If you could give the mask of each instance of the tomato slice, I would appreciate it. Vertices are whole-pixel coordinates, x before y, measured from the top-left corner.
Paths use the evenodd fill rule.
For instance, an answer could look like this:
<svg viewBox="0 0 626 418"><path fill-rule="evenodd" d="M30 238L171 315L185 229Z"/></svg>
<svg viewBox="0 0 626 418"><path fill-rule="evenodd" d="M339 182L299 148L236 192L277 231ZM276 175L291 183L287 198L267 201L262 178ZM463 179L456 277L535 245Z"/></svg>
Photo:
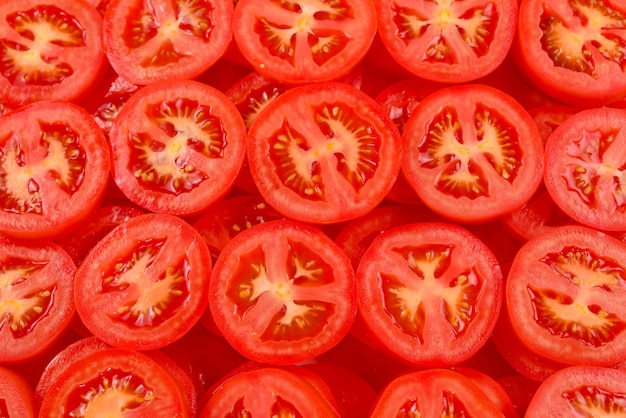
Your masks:
<svg viewBox="0 0 626 418"><path fill-rule="evenodd" d="M183 391L165 368L145 354L131 350L116 348L109 348L93 352L73 361L50 386L41 403L40 416L54 416L60 413L69 416L89 416L96 411L99 416L148 416L156 418L175 417L186 418L190 417L189 406Z"/></svg>
<svg viewBox="0 0 626 418"><path fill-rule="evenodd" d="M332 403L305 377L291 370L268 366L262 366L236 374L222 382L212 393L199 416L200 418L253 416L290 417L310 417L339 418L339 415Z"/></svg>
<svg viewBox="0 0 626 418"><path fill-rule="evenodd" d="M233 16L233 35L242 54L258 72L272 78L291 83L326 81L340 77L351 71L365 56L376 32L376 13L372 0L341 0L337 1L323 0L318 1L308 0L238 0Z"/></svg>
<svg viewBox="0 0 626 418"><path fill-rule="evenodd" d="M334 242L318 229L293 220L275 220L254 226L238 234L224 247L215 264L210 285L211 296L209 303L211 313L220 332L244 356L263 363L280 364L296 363L311 359L335 346L348 332L356 313L356 294L353 269L348 258Z"/></svg>
<svg viewBox="0 0 626 418"><path fill-rule="evenodd" d="M536 418L550 416L618 416L626 413L626 391L623 386L626 378L626 371L614 369L588 366L576 366L564 369L551 376L538 387L526 410L525 418Z"/></svg>
<svg viewBox="0 0 626 418"><path fill-rule="evenodd" d="M109 62L118 74L134 84L143 85L162 80L195 78L212 66L225 52L232 37L231 19L233 11L233 2L229 0L154 0L150 1L138 0L111 0L104 15L103 30L103 40Z"/></svg>
<svg viewBox="0 0 626 418"><path fill-rule="evenodd" d="M494 220L519 208L530 199L542 181L544 152L538 128L527 111L512 98L501 91L487 86L475 84L449 87L432 94L420 102L413 112L406 125L403 137L404 142L403 173L425 205L446 218L463 223L482 223Z"/></svg>
<svg viewBox="0 0 626 418"><path fill-rule="evenodd" d="M0 386L2 390L0 397L0 415L7 417L34 418L37 417L37 407L34 395L33 390L25 378L17 372L4 367L0 367Z"/></svg>
<svg viewBox="0 0 626 418"><path fill-rule="evenodd" d="M416 416L426 418L435 418L453 416L465 417L476 416L503 417L504 415L470 378L451 370L434 368L425 370L409 372L394 379L380 392L377 400L369 416L383 418Z"/></svg>
<svg viewBox="0 0 626 418"><path fill-rule="evenodd" d="M584 226L564 226L555 228L530 240L520 248L510 268L506 286L506 296L511 326L524 345L542 357L569 365L612 365L626 360L626 311L623 301L626 296L626 244L608 235Z"/></svg>
<svg viewBox="0 0 626 418"><path fill-rule="evenodd" d="M116 227L96 244L78 269L74 283L77 311L85 326L95 335L112 346L144 350L160 348L178 339L194 326L208 305L208 283L211 272L210 253L202 238L193 228L180 218L170 215L150 213L136 216Z"/></svg>
<svg viewBox="0 0 626 418"><path fill-rule="evenodd" d="M483 242L462 227L438 222L420 222L387 229L374 239L362 258L357 270L359 315L375 340L391 354L416 367L450 366L469 359L485 344L495 324L503 295L503 283L502 272L495 256Z"/></svg>
<svg viewBox="0 0 626 418"><path fill-rule="evenodd" d="M73 280L76 267L67 253L59 245L44 242L30 243L0 237L0 319L0 347L0 364L24 362L33 359L52 346L69 326L75 311L73 288Z"/></svg>
<svg viewBox="0 0 626 418"><path fill-rule="evenodd" d="M288 217L311 223L337 223L361 216L379 204L389 191L399 172L401 141L398 131L376 102L364 93L349 85L336 82L326 82L293 88L274 99L257 117L249 129L248 144L248 160L251 172L259 191L270 205Z"/></svg>
<svg viewBox="0 0 626 418"><path fill-rule="evenodd" d="M545 147L546 151L544 182L547 190L554 201L568 216L581 223L594 228L609 231L626 231L626 189L622 186L626 159L626 136L622 129L626 121L626 111L621 109L603 108L593 108L576 113L561 124L549 137Z"/></svg>
<svg viewBox="0 0 626 418"><path fill-rule="evenodd" d="M0 102L16 106L43 100L59 100L78 101L87 93L91 86L96 84L105 69L105 55L101 37L102 29L102 18L95 8L81 0L64 0L53 2L38 0L5 0L0 5L0 97Z"/></svg>
<svg viewBox="0 0 626 418"><path fill-rule="evenodd" d="M44 239L53 239L77 227L97 206L105 193L110 169L110 157L108 145L102 132L88 113L78 106L67 102L42 101L24 107L0 118L0 233L21 238Z"/></svg>
<svg viewBox="0 0 626 418"><path fill-rule="evenodd" d="M512 43L517 22L518 5L516 0L495 1L491 0L470 1L448 0L434 0L419 2L408 0L375 0L380 38L395 60L412 73L428 80L451 83L467 82L485 76L497 68L505 58Z"/></svg>
<svg viewBox="0 0 626 418"><path fill-rule="evenodd" d="M112 175L118 187L134 203L152 212L167 213L183 216L198 213L224 197L233 186L246 154L246 129L242 119L235 106L223 93L203 83L190 80L171 80L153 83L140 89L129 98L116 117L110 131L110 140L113 160Z"/></svg>
<svg viewBox="0 0 626 418"><path fill-rule="evenodd" d="M541 0L524 0L520 5L518 24L518 35L512 49L514 59L525 75L537 86L548 94L564 102L585 107L602 105L622 98L626 93L625 55L626 49L626 6L622 2L586 0L577 1L559 0L548 2Z"/></svg>

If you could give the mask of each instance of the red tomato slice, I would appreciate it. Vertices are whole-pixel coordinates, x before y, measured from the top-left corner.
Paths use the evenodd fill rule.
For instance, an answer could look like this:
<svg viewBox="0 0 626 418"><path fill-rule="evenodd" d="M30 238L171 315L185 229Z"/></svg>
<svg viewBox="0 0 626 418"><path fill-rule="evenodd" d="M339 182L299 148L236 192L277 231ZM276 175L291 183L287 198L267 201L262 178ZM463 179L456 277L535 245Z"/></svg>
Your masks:
<svg viewBox="0 0 626 418"><path fill-rule="evenodd" d="M579 112L566 120L550 135L545 148L546 152L544 182L547 190L554 201L568 216L581 223L594 228L609 231L626 231L626 189L623 185L624 167L626 160L626 136L623 132L623 127L626 122L626 111L621 109L603 108L595 108Z"/></svg>
<svg viewBox="0 0 626 418"><path fill-rule="evenodd" d="M311 223L335 223L355 218L368 212L382 201L399 174L401 141L398 131L376 102L364 93L349 85L336 82L326 82L293 88L271 101L250 126L248 140L248 160L251 172L259 191L271 206L288 217Z"/></svg>
<svg viewBox="0 0 626 418"><path fill-rule="evenodd" d="M292 0L238 0L233 16L233 35L242 54L258 72L269 77L292 83L326 81L340 77L351 71L365 56L376 32L376 13L372 0L341 0L337 1L323 0L319 1L307 0L299 2Z"/></svg>
<svg viewBox="0 0 626 418"><path fill-rule="evenodd" d="M626 308L623 302L626 297L626 244L617 239L593 229L581 226L561 226L551 230L530 240L521 247L512 263L506 284L506 296L511 326L524 345L540 356L569 365L586 365L609 366L626 360Z"/></svg>
<svg viewBox="0 0 626 418"><path fill-rule="evenodd" d="M585 0L578 1L556 0L548 2L541 0L525 0L520 3L518 26L518 35L512 48L513 56L524 74L538 87L559 100L575 105L584 106L598 106L622 98L626 93L626 74L624 70L626 63L626 6L622 2Z"/></svg>
<svg viewBox="0 0 626 418"><path fill-rule="evenodd" d="M74 284L77 311L85 326L96 336L113 346L132 349L147 350L162 347L180 338L195 325L208 305L208 283L211 272L210 253L201 236L189 225L178 217L162 214L144 214L132 218L115 228L95 245L77 271Z"/></svg>
<svg viewBox="0 0 626 418"><path fill-rule="evenodd" d="M419 367L448 366L467 360L485 344L495 324L500 307L503 294L502 272L494 254L478 238L459 226L435 222L421 222L388 229L375 238L362 258L357 271L359 314L377 342L393 355L412 365Z"/></svg>
<svg viewBox="0 0 626 418"><path fill-rule="evenodd" d="M195 78L212 66L225 52L232 38L232 24L233 2L229 0L153 0L148 2L143 0L111 0L104 15L103 36L106 54L111 65L118 74L134 84L145 85L159 80Z"/></svg>
<svg viewBox="0 0 626 418"><path fill-rule="evenodd" d="M532 418L579 416L597 417L604 416L618 416L626 413L626 391L623 384L626 379L626 371L613 369L585 366L577 366L564 369L551 376L538 387L526 410L525 418Z"/></svg>
<svg viewBox="0 0 626 418"><path fill-rule="evenodd" d="M512 44L517 22L518 5L516 0L495 1L491 0L469 1L450 0L417 2L409 0L375 0L378 19L378 30L381 39L395 60L408 70L420 77L440 82L455 83L471 81L486 75L493 71L503 62Z"/></svg>
<svg viewBox="0 0 626 418"><path fill-rule="evenodd" d="M377 400L369 416L380 418L392 418L408 416L415 416L423 418L436 418L452 416L467 417L504 417L503 413L496 406L471 379L455 371L444 369L429 369L407 373L394 379L380 392Z"/></svg>
<svg viewBox="0 0 626 418"><path fill-rule="evenodd" d="M129 98L116 117L110 131L110 140L113 160L112 173L116 184L125 195L136 204L150 211L178 215L188 215L198 213L224 197L233 186L246 154L246 129L240 114L224 94L214 88L200 82L188 80L172 80L153 83L140 89Z"/></svg>
<svg viewBox="0 0 626 418"><path fill-rule="evenodd" d="M54 102L42 101L24 107L0 118L0 233L21 238L53 239L75 228L96 208L105 193L110 169L110 157L108 145L102 132L88 113L78 106L65 102Z"/></svg>
<svg viewBox="0 0 626 418"><path fill-rule="evenodd" d="M290 370L266 366L239 373L227 379L214 390L208 401L200 414L200 418L214 418L248 416L257 417L302 417L339 418L339 415L332 403L305 377Z"/></svg>
<svg viewBox="0 0 626 418"><path fill-rule="evenodd" d="M99 416L117 416L167 418L177 417L184 418L191 417L188 402L182 389L165 368L145 354L135 351L117 348L108 348L91 353L73 361L50 386L43 399L39 416L56 416L60 413L69 416L88 416L96 410Z"/></svg>
<svg viewBox="0 0 626 418"><path fill-rule="evenodd" d="M465 85L445 88L425 98L414 110L406 125L403 138L404 142L403 173L426 206L445 217L463 223L484 223L498 218L519 208L531 198L542 180L543 170L543 146L537 126L527 111L512 98L499 90L482 85Z"/></svg>
<svg viewBox="0 0 626 418"><path fill-rule="evenodd" d="M254 226L238 234L223 249L215 264L210 285L210 311L220 332L244 356L263 363L288 364L309 360L332 348L347 334L356 314L356 294L353 270L347 257L335 243L318 229L293 220L276 220Z"/></svg>
<svg viewBox="0 0 626 418"><path fill-rule="evenodd" d="M36 405L33 391L26 379L16 372L4 367L0 367L0 388L2 388L2 392L0 396L0 416L9 417L32 418L37 417L38 406Z"/></svg>
<svg viewBox="0 0 626 418"><path fill-rule="evenodd" d="M0 4L0 102L16 106L43 100L65 100L76 101L82 98L99 79L104 71L106 60L101 36L102 30L102 17L94 8L83 0L64 0L52 2L39 0L4 0Z"/></svg>
<svg viewBox="0 0 626 418"><path fill-rule="evenodd" d="M44 242L26 243L5 238L0 238L0 317L2 318L0 332L0 364L23 362L33 359L52 346L68 327L75 312L73 288L73 281L76 268L68 254L58 245Z"/></svg>

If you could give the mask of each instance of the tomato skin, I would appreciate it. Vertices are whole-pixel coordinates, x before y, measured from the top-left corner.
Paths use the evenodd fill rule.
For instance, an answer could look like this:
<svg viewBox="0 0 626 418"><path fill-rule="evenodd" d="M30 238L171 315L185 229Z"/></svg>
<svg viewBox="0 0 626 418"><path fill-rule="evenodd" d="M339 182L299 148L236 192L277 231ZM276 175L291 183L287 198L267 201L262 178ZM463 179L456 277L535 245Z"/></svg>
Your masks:
<svg viewBox="0 0 626 418"><path fill-rule="evenodd" d="M456 2L452 1L436 2L423 2L375 0L380 38L393 58L401 65L415 75L433 81L448 83L459 83L472 81L491 73L503 62L512 44L517 24L517 1L509 0L493 2Z"/></svg>
<svg viewBox="0 0 626 418"><path fill-rule="evenodd" d="M149 84L135 92L126 102L115 119L110 131L110 139L112 154L112 174L116 184L128 199L148 211L184 216L197 214L227 195L233 186L246 154L246 130L243 120L235 107L222 92L201 82L190 80L167 80Z"/></svg>
<svg viewBox="0 0 626 418"><path fill-rule="evenodd" d="M145 354L136 351L118 348L107 348L86 355L72 362L54 381L44 396L39 413L39 417L56 416L60 413L64 416L77 409L83 411L95 408L105 414L104 407L109 408L109 413L124 414L129 417L140 417L149 416L157 418L173 417L190 418L189 406L184 393L165 368Z"/></svg>
<svg viewBox="0 0 626 418"><path fill-rule="evenodd" d="M260 362L279 365L292 364L312 359L333 347L347 334L356 314L356 287L353 269L348 258L335 243L318 229L294 220L275 220L254 226L238 234L225 245L215 264L211 278L209 303L210 311L219 331L234 348L248 358Z"/></svg>
<svg viewBox="0 0 626 418"><path fill-rule="evenodd" d="M373 3L369 0L346 0L335 3L318 3L314 1L306 1L299 4L284 2L249 0L238 0L233 15L233 32L234 38L242 54L257 72L286 83L298 84L334 80L347 74L364 58L376 33L376 13Z"/></svg>
<svg viewBox="0 0 626 418"><path fill-rule="evenodd" d="M248 134L248 160L253 178L261 194L271 206L286 216L306 223L325 224L340 223L367 213L382 201L392 186L399 172L402 149L400 135L391 121L373 99L352 86L337 82L323 82L292 88L270 102L251 125Z"/></svg>
<svg viewBox="0 0 626 418"><path fill-rule="evenodd" d="M609 108L594 108L581 111L570 117L555 129L546 142L544 182L547 190L557 206L566 214L580 223L596 229L608 231L626 231L625 197L620 178L626 151L626 136L621 132L621 128L626 121L626 110Z"/></svg>
<svg viewBox="0 0 626 418"><path fill-rule="evenodd" d="M98 11L84 0L61 1L54 4L39 0L5 0L0 5L0 15L2 19L0 26L1 53L3 62L0 80L0 102L12 105L16 107L43 100L80 101L98 81L106 69L106 59L101 37L102 27L102 19ZM29 62L29 66L23 69L18 65L23 61ZM36 30L37 36L33 35L33 28L39 28L46 36ZM26 56L28 50L38 53L33 56Z"/></svg>
<svg viewBox="0 0 626 418"><path fill-rule="evenodd" d="M78 269L74 285L78 313L84 324L93 334L112 346L140 350L156 349L167 345L179 339L197 323L208 304L208 283L211 272L210 252L201 236L182 219L171 215L148 213L132 218L116 227L95 245Z"/></svg>
<svg viewBox="0 0 626 418"><path fill-rule="evenodd" d="M622 413L626 407L625 401L624 384L626 377L626 371L616 369L588 366L573 366L564 369L547 378L537 389L527 408L525 417L532 418L546 417L595 416L618 414Z"/></svg>
<svg viewBox="0 0 626 418"><path fill-rule="evenodd" d="M495 88L477 84L469 84L444 88L430 95L419 103L407 122L403 136L403 147L402 172L424 204L434 211L452 221L469 224L489 222L517 209L529 200L542 181L544 152L539 131L532 118L524 108L510 96Z"/></svg>
<svg viewBox="0 0 626 418"><path fill-rule="evenodd" d="M584 226L562 226L554 228L526 242L517 253L509 271L506 283L506 300L511 327L526 348L540 356L554 362L570 365L610 366L626 360L626 313L623 309L625 267L622 262L626 257L626 244L612 236Z"/></svg>
<svg viewBox="0 0 626 418"><path fill-rule="evenodd" d="M486 343L498 317L503 296L503 277L498 261L486 245L475 236L460 226L438 222L423 222L389 228L377 236L363 256L357 270L359 314L372 339L392 355L414 367L447 367L466 361Z"/></svg>
<svg viewBox="0 0 626 418"><path fill-rule="evenodd" d="M163 80L180 79L191 79L199 76L221 58L231 41L233 4L232 0L219 0L188 2L181 1L171 2L160 0L147 4L139 0L111 0L105 11L103 21L103 39L107 58L116 72L133 84L144 85Z"/></svg>
<svg viewBox="0 0 626 418"><path fill-rule="evenodd" d="M0 277L2 281L2 314L4 323L0 333L0 364L11 364L22 363L32 360L54 345L69 326L75 312L73 289L73 281L76 268L70 257L59 245L49 242L26 242L0 236Z"/></svg>
<svg viewBox="0 0 626 418"><path fill-rule="evenodd" d="M540 0L523 0L520 4L517 33L511 49L513 58L523 74L535 85L545 92L561 101L575 106L594 107L604 105L622 98L626 93L626 76L623 71L624 59L620 51L623 47L624 37L620 32L626 21L626 8L621 2L613 1L594 2L590 1L575 3L562 0L547 3ZM591 16L598 16L601 20L594 20Z"/></svg>
<svg viewBox="0 0 626 418"><path fill-rule="evenodd" d="M42 101L19 108L0 119L0 151L3 155L0 165L0 233L17 238L42 240L58 238L67 232L78 227L97 206L105 195L110 166L110 155L105 137L90 115L79 106L68 102L54 101Z"/></svg>

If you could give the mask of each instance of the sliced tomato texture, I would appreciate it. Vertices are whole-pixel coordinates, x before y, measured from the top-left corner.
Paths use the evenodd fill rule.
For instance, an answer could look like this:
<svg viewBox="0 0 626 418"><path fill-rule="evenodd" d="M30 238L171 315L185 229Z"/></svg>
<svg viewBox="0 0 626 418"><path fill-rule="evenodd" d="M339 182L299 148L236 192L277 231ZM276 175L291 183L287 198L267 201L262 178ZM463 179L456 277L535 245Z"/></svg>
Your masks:
<svg viewBox="0 0 626 418"><path fill-rule="evenodd" d="M131 201L150 211L180 215L188 215L198 213L225 196L232 187L245 158L246 148L245 144L246 130L244 123L236 108L223 93L203 83L187 80L177 80L152 83L133 94L122 108L111 127L110 138L113 160L113 178L120 189Z"/></svg>
<svg viewBox="0 0 626 418"><path fill-rule="evenodd" d="M148 2L141 0L125 1L112 0L107 7L104 17L103 34L107 57L115 71L130 82L141 85L164 79L190 79L196 77L209 68L225 53L232 37L231 19L233 10L233 2L229 0L179 0L175 1L155 0Z"/></svg>
<svg viewBox="0 0 626 418"><path fill-rule="evenodd" d="M403 137L404 142L403 173L422 201L434 211L450 219L463 223L481 223L493 220L520 207L530 199L541 182L543 171L543 147L538 129L530 115L514 99L498 90L482 85L466 85L446 88L430 95L417 106L406 125Z"/></svg>
<svg viewBox="0 0 626 418"><path fill-rule="evenodd" d="M353 270L347 257L335 243L317 229L292 220L276 220L254 226L235 236L223 249L215 264L210 286L212 297L209 305L217 327L228 341L245 356L257 361L275 364L295 363L313 358L335 346L347 332L356 315L356 294Z"/></svg>
<svg viewBox="0 0 626 418"><path fill-rule="evenodd" d="M78 106L67 102L56 101L52 102L43 101L18 109L0 120L0 230L3 234L25 238L50 239L58 237L77 226L98 205L105 193L110 167L110 155L105 137L88 113Z"/></svg>
<svg viewBox="0 0 626 418"><path fill-rule="evenodd" d="M40 413L49 416L63 411L70 416L89 416L97 411L97 414L162 417L178 417L185 418L190 416L188 402L182 389L165 368L145 354L135 351L116 348L104 348L80 357L72 361L51 385L45 394L41 406Z"/></svg>
<svg viewBox="0 0 626 418"><path fill-rule="evenodd" d="M0 7L0 15L2 19L0 26L0 101L16 106L48 99L71 100L79 100L98 79L104 66L105 56L101 38L102 18L94 8L81 2L63 1L53 4L37 0L13 0L4 2Z"/></svg>
<svg viewBox="0 0 626 418"><path fill-rule="evenodd" d="M75 312L73 297L73 278L76 268L68 254L58 245L44 242L28 243L2 238L0 244L0 343L4 347L0 355L0 363L4 364L24 362L34 358L54 344L68 327Z"/></svg>
<svg viewBox="0 0 626 418"><path fill-rule="evenodd" d="M410 417L414 416L428 418L462 416L488 416L499 417L504 415L470 378L451 370L434 368L425 370L408 372L395 378L384 388L380 392L371 412L371 416L382 417Z"/></svg>
<svg viewBox="0 0 626 418"><path fill-rule="evenodd" d="M626 76L624 72L625 67L626 37L623 30L626 26L626 8L618 2L594 1L569 1L563 0L551 2L533 0L523 2L520 10L517 41L513 49L517 63L534 83L549 94L568 103L585 106L601 105L621 98L626 90Z"/></svg>
<svg viewBox="0 0 626 418"><path fill-rule="evenodd" d="M240 0L235 8L233 19L234 38L242 54L258 72L285 82L296 83L331 80L345 75L359 63L367 52L376 32L376 11L371 1L355 0L330 1L326 0L268 0L260 1Z"/></svg>
<svg viewBox="0 0 626 418"><path fill-rule="evenodd" d="M484 345L495 324L503 295L502 274L495 256L479 239L461 227L437 222L421 222L390 228L381 233L372 243L363 256L357 270L359 313L367 328L384 349L408 363L417 366L450 366L468 359Z"/></svg>
<svg viewBox="0 0 626 418"><path fill-rule="evenodd" d="M569 216L581 223L601 230L620 231L626 229L626 191L622 185L626 160L626 136L623 132L623 124L626 119L626 111L619 109L609 109L595 108L580 112L566 120L555 130L546 143L546 161L544 179L546 188L557 205Z"/></svg>
<svg viewBox="0 0 626 418"><path fill-rule="evenodd" d="M35 401L33 390L26 379L20 373L4 367L0 367L0 384L2 388L2 394L0 397L0 413L5 417L17 416L25 418L36 418L38 406Z"/></svg>
<svg viewBox="0 0 626 418"><path fill-rule="evenodd" d="M525 416L531 418L547 416L617 416L626 413L626 391L624 391L623 382L626 377L626 371L617 369L588 366L572 366L564 369L547 378L537 389L527 408Z"/></svg>
<svg viewBox="0 0 626 418"><path fill-rule="evenodd" d="M513 41L517 19L517 4L516 0L498 1L471 1L431 0L417 3L406 0L375 0L379 32L381 39L395 60L408 70L420 77L435 81L456 83L470 81L487 75L502 63Z"/></svg>
<svg viewBox="0 0 626 418"><path fill-rule="evenodd" d="M96 336L113 346L143 350L160 348L178 339L198 321L208 303L208 282L211 271L210 253L200 235L180 218L161 214L144 214L132 218L115 228L97 243L78 269L75 290L78 314L87 328Z"/></svg>
<svg viewBox="0 0 626 418"><path fill-rule="evenodd" d="M526 346L541 356L570 365L614 365L624 360L624 345L626 341L626 313L621 302L626 288L626 272L623 264L625 247L624 243L610 236L584 226L562 226L553 229L528 241L520 250L513 262L508 276L506 294L512 327Z"/></svg>
<svg viewBox="0 0 626 418"><path fill-rule="evenodd" d="M355 88L342 83L328 82L294 88L284 93L269 104L250 127L248 139L248 160L253 178L260 192L270 205L285 215L302 221L314 223L335 223L355 218L366 213L382 201L396 179L399 169L401 141L397 130L373 100Z"/></svg>

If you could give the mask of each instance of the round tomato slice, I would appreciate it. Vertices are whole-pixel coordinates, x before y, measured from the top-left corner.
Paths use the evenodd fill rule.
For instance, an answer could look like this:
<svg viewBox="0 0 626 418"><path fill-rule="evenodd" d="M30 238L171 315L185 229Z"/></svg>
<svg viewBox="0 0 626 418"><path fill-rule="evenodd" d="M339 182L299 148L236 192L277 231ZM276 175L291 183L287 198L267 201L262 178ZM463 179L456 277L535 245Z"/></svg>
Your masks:
<svg viewBox="0 0 626 418"><path fill-rule="evenodd" d="M4 0L0 4L0 102L16 106L43 100L63 100L76 101L82 98L92 85L96 84L105 68L105 55L101 37L102 29L102 19L100 14L90 5L83 0L65 0L52 2L39 0Z"/></svg>
<svg viewBox="0 0 626 418"><path fill-rule="evenodd" d="M103 38L108 60L117 73L132 83L143 85L162 80L195 78L213 65L226 51L232 38L232 24L233 2L229 0L154 0L150 1L138 0L112 0L106 8L103 25Z"/></svg>
<svg viewBox="0 0 626 418"><path fill-rule="evenodd" d="M395 378L379 393L378 398L372 409L370 416L380 418L410 417L414 416L424 418L457 417L504 417L503 413L497 407L470 378L451 370L436 368L406 373Z"/></svg>
<svg viewBox="0 0 626 418"><path fill-rule="evenodd" d="M318 229L293 220L275 220L254 226L238 234L224 247L215 264L210 285L210 309L219 331L242 355L259 362L275 364L291 364L311 359L335 346L348 332L356 313L356 294L353 269L348 258L334 242Z"/></svg>
<svg viewBox="0 0 626 418"><path fill-rule="evenodd" d="M449 87L432 94L420 102L411 115L405 127L402 171L425 205L445 217L463 223L482 223L494 220L519 208L530 199L542 181L544 152L540 134L534 121L525 109L510 96L497 89L477 84Z"/></svg>
<svg viewBox="0 0 626 418"><path fill-rule="evenodd" d="M292 83L327 81L347 74L364 58L376 33L376 12L372 0L316 0L238 0L233 15L233 35L242 54L258 72L269 77Z"/></svg>
<svg viewBox="0 0 626 418"><path fill-rule="evenodd" d="M375 0L378 19L378 30L381 39L395 60L408 70L420 77L435 81L453 83L472 81L486 75L496 69L504 60L512 44L517 22L518 4L516 0L483 0L475 1L443 0L416 2L411 0Z"/></svg>
<svg viewBox="0 0 626 418"><path fill-rule="evenodd" d="M306 378L290 370L272 367L258 367L237 374L225 380L214 390L200 414L200 418L237 417L243 416L262 417L300 417L339 418L339 414L329 400Z"/></svg>
<svg viewBox="0 0 626 418"><path fill-rule="evenodd" d="M211 272L210 253L202 238L191 226L181 219L171 215L150 213L136 216L116 227L95 245L78 269L74 283L77 311L85 326L96 336L113 346L141 350L160 348L182 337L198 321L208 304L208 283Z"/></svg>
<svg viewBox="0 0 626 418"><path fill-rule="evenodd" d="M0 415L6 417L34 418L37 417L37 407L33 390L26 379L20 373L4 367L0 367L0 388L2 388L2 392L0 395Z"/></svg>
<svg viewBox="0 0 626 418"><path fill-rule="evenodd" d="M116 348L107 348L92 352L73 361L50 385L43 398L39 416L91 416L116 416L170 418L174 417L187 418L191 416L187 399L183 390L165 368L146 354L131 350Z"/></svg>
<svg viewBox="0 0 626 418"><path fill-rule="evenodd" d="M172 80L153 83L138 90L126 102L113 122L109 135L113 160L112 173L116 184L131 201L152 212L186 215L198 213L225 196L233 186L246 154L246 128L239 112L223 93L206 84L190 80Z"/></svg>
<svg viewBox="0 0 626 418"><path fill-rule="evenodd" d="M549 2L542 0L524 0L520 4L517 33L512 49L513 57L524 74L536 85L548 94L560 100L571 104L583 106L599 106L622 98L626 93L626 6L623 2L586 0L575 1L565 0L554 0Z"/></svg>
<svg viewBox="0 0 626 418"><path fill-rule="evenodd" d="M520 248L510 268L506 286L506 296L511 326L524 345L540 356L569 365L584 365L609 366L626 360L626 308L623 302L626 297L626 244L606 234L584 226L562 226L556 227L530 240Z"/></svg>
<svg viewBox="0 0 626 418"><path fill-rule="evenodd" d="M450 366L467 360L485 344L496 322L503 294L502 273L496 257L483 242L463 228L450 224L435 222L423 222L394 227L386 230L374 239L363 256L357 270L359 316L375 340L391 354L414 366Z"/></svg>
<svg viewBox="0 0 626 418"><path fill-rule="evenodd" d="M28 243L0 237L0 326L0 364L23 362L33 359L52 346L69 326L75 312L73 293L73 283L76 267L67 253L58 245L44 242Z"/></svg>
<svg viewBox="0 0 626 418"><path fill-rule="evenodd" d="M110 170L110 159L109 148L103 133L88 113L78 106L67 102L56 102L42 101L24 107L0 118L0 233L21 238L52 239L60 236L77 226L95 209L105 194Z"/></svg>
<svg viewBox="0 0 626 418"><path fill-rule="evenodd" d="M623 185L626 174L626 134L622 131L626 121L626 111L621 109L603 108L594 108L582 111L565 120L548 138L545 148L546 153L545 162L544 182L548 192L558 207L575 220L593 228L610 231L626 231L626 189Z"/></svg>
<svg viewBox="0 0 626 418"><path fill-rule="evenodd" d="M253 178L260 192L271 206L288 217L311 223L337 223L363 215L380 203L391 188L398 175L401 156L401 139L396 128L377 103L364 93L349 85L336 82L326 82L293 88L271 101L250 126L248 140L248 160Z"/></svg>
<svg viewBox="0 0 626 418"><path fill-rule="evenodd" d="M626 379L626 371L608 368L584 366L574 366L562 370L549 377L538 387L526 410L525 418L532 418L578 416L592 417L609 416L618 416L626 414L626 390L624 386Z"/></svg>

